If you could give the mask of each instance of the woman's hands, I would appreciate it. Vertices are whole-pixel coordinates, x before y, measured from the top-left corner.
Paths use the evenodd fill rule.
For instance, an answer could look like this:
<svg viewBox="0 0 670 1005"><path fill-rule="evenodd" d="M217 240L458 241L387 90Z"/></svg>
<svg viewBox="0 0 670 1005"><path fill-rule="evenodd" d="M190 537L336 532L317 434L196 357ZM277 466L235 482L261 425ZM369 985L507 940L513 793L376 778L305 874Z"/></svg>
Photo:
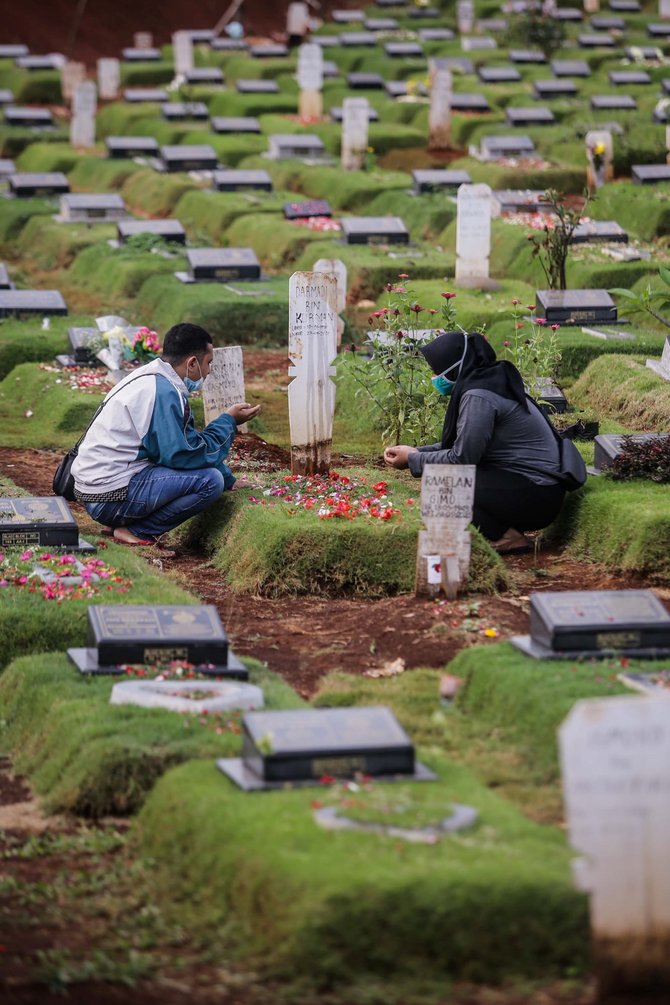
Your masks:
<svg viewBox="0 0 670 1005"><path fill-rule="evenodd" d="M384 451L384 460L390 466L397 469L406 469L408 466L408 461L409 455L417 452L416 448L405 445L397 445L388 447Z"/></svg>

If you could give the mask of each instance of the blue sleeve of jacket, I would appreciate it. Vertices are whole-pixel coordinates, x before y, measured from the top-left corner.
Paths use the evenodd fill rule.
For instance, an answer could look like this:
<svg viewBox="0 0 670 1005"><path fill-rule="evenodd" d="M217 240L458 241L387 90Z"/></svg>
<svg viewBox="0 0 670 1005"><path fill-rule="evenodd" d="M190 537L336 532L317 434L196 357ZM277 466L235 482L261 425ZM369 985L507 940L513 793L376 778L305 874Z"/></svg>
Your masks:
<svg viewBox="0 0 670 1005"><path fill-rule="evenodd" d="M196 430L192 415L184 425L183 400L176 389L166 380L156 380L156 393L153 411L148 429L143 438L138 458L146 458L155 464L178 470L214 467L221 471L226 481L226 488L230 488L235 480L229 467L224 463L237 431L237 425L231 415L221 414L201 431Z"/></svg>

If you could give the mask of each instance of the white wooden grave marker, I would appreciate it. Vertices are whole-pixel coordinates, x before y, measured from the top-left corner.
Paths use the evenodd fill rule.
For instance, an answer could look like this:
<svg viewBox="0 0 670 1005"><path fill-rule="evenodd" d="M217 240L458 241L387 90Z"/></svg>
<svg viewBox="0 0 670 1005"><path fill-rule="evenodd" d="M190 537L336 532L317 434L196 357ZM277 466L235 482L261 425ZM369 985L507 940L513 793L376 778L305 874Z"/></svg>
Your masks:
<svg viewBox="0 0 670 1005"><path fill-rule="evenodd" d="M118 96L120 84L120 64L118 59L114 58L100 58L97 62L98 88L100 98L104 100L115 100Z"/></svg>
<svg viewBox="0 0 670 1005"><path fill-rule="evenodd" d="M613 144L612 135L609 130L594 130L587 132L585 139L587 160L587 183L590 191L594 192L605 184L613 180Z"/></svg>
<svg viewBox="0 0 670 1005"><path fill-rule="evenodd" d="M84 63L69 61L64 63L61 69L61 87L63 98L66 102L72 102L76 87L86 79L86 67Z"/></svg>
<svg viewBox="0 0 670 1005"><path fill-rule="evenodd" d="M97 104L97 88L95 83L91 81L84 81L77 86L74 94L72 107L73 113L70 125L70 142L73 147L92 147L95 143L95 120Z"/></svg>
<svg viewBox="0 0 670 1005"><path fill-rule="evenodd" d="M193 68L193 45L190 32L181 30L174 33L172 37L175 74L176 78L185 77Z"/></svg>
<svg viewBox="0 0 670 1005"><path fill-rule="evenodd" d="M429 149L446 150L450 148L451 130L452 75L449 70L440 68L433 72L430 79L429 141Z"/></svg>
<svg viewBox="0 0 670 1005"><path fill-rule="evenodd" d="M289 376L295 378L290 384L288 390L291 445L291 469L294 474L328 473L330 466L333 420L336 388L331 378L336 372L332 364L337 352L337 283L334 275L318 272L296 272L290 277L289 294L289 343L288 354L292 363L288 370Z"/></svg>
<svg viewBox="0 0 670 1005"><path fill-rule="evenodd" d="M474 465L425 464L422 475L421 500L421 514L425 529L419 531L417 556L416 595L435 594L442 586L448 599L453 599L468 577L470 561L471 543L468 527L471 521L474 499L476 469Z"/></svg>
<svg viewBox="0 0 670 1005"><path fill-rule="evenodd" d="M153 35L151 32L141 31L133 34L133 47L137 49L144 50L153 48Z"/></svg>
<svg viewBox="0 0 670 1005"><path fill-rule="evenodd" d="M347 269L345 263L338 259L318 259L313 266L313 271L332 274L336 277L337 291L337 347L341 345L342 337L344 330L344 322L340 315L346 309L347 287Z"/></svg>
<svg viewBox="0 0 670 1005"><path fill-rule="evenodd" d="M670 19L670 0L659 0L659 16L662 20L666 20Z"/></svg>
<svg viewBox="0 0 670 1005"><path fill-rule="evenodd" d="M457 197L457 226L456 247L457 257L455 273L456 282L465 285L476 286L478 282L489 279L489 260L491 241L491 210L492 202L490 186L481 184L464 184L459 187Z"/></svg>
<svg viewBox="0 0 670 1005"><path fill-rule="evenodd" d="M590 14L597 13L600 9L600 5L599 0L584 0L583 6L584 12Z"/></svg>
<svg viewBox="0 0 670 1005"><path fill-rule="evenodd" d="M670 991L670 766L670 700L663 694L652 697L621 696L577 701L560 728L559 737L565 807L570 844L585 857L572 863L576 885L589 893L596 968L603 983L621 991L621 984L657 983Z"/></svg>
<svg viewBox="0 0 670 1005"><path fill-rule="evenodd" d="M293 2L288 5L287 14L286 31L289 36L298 37L304 37L307 33L309 29L310 14L308 4L304 2Z"/></svg>
<svg viewBox="0 0 670 1005"><path fill-rule="evenodd" d="M368 145L369 108L367 99L363 98L345 98L343 102L343 109L341 155L341 165L344 170L361 170L367 153Z"/></svg>
<svg viewBox="0 0 670 1005"><path fill-rule="evenodd" d="M323 85L323 51L321 45L311 44L304 44L299 47L298 54L298 82L300 90L299 103L299 115L303 118L321 118L323 107L321 90Z"/></svg>
<svg viewBox="0 0 670 1005"><path fill-rule="evenodd" d="M474 26L474 22L475 12L473 0L458 0L456 6L458 33L467 35L473 32Z"/></svg>
<svg viewBox="0 0 670 1005"><path fill-rule="evenodd" d="M233 404L245 401L245 389L243 355L242 346L214 348L214 356L209 374L203 386L203 399L205 423L207 424L220 415ZM246 432L246 424L237 428L242 432Z"/></svg>

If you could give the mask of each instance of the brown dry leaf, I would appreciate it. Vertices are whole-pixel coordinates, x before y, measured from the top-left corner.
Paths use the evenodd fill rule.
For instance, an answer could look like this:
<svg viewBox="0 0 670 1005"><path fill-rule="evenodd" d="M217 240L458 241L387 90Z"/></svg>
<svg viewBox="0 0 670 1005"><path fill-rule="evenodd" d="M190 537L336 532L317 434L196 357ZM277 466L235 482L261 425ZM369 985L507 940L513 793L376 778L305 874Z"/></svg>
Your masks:
<svg viewBox="0 0 670 1005"><path fill-rule="evenodd" d="M363 675L372 678L382 678L395 676L404 672L406 668L405 660L400 657L395 660L385 663L379 668L365 671Z"/></svg>

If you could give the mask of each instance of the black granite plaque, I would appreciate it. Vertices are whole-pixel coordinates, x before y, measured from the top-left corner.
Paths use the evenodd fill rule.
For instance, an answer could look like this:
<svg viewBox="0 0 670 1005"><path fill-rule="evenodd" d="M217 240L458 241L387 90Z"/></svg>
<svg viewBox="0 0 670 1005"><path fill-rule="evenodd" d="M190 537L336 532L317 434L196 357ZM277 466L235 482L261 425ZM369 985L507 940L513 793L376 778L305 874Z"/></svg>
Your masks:
<svg viewBox="0 0 670 1005"><path fill-rule="evenodd" d="M68 329L68 336L72 349L72 357L75 364L81 366L92 366L99 365L89 346L91 339L99 338L100 332L96 327L72 327Z"/></svg>
<svg viewBox="0 0 670 1005"><path fill-rule="evenodd" d="M374 47L377 43L377 36L372 32L343 32L339 37L340 45L347 47Z"/></svg>
<svg viewBox="0 0 670 1005"><path fill-rule="evenodd" d="M209 44L211 49L215 51L247 51L249 48L249 43L243 39L232 39L225 37L221 38L214 38Z"/></svg>
<svg viewBox="0 0 670 1005"><path fill-rule="evenodd" d="M639 0L609 0L608 6L610 10L622 13L639 13L641 10L641 5Z"/></svg>
<svg viewBox="0 0 670 1005"><path fill-rule="evenodd" d="M70 189L69 182L66 176L60 172L20 172L9 176L8 183L10 192L18 197L48 196L69 193Z"/></svg>
<svg viewBox="0 0 670 1005"><path fill-rule="evenodd" d="M384 88L384 80L381 74L376 72L353 72L346 75L346 81L349 88L353 90L378 90Z"/></svg>
<svg viewBox="0 0 670 1005"><path fill-rule="evenodd" d="M578 92L577 85L571 79L565 78L556 78L558 79L539 80L533 81L533 87L535 95L540 99L549 99L562 96L575 96Z"/></svg>
<svg viewBox="0 0 670 1005"><path fill-rule="evenodd" d="M221 69L216 67L195 67L185 73L187 85L200 84L220 86L224 84L224 75Z"/></svg>
<svg viewBox="0 0 670 1005"><path fill-rule="evenodd" d="M269 156L274 159L307 158L323 158L325 154L325 146L320 137L314 134L301 134L274 134L269 136Z"/></svg>
<svg viewBox="0 0 670 1005"><path fill-rule="evenodd" d="M78 527L65 499L55 496L48 497L32 497L0 498L0 548L51 547L79 550L80 540Z"/></svg>
<svg viewBox="0 0 670 1005"><path fill-rule="evenodd" d="M631 168L631 179L634 184L653 184L670 181L670 165L666 164L646 165L633 165Z"/></svg>
<svg viewBox="0 0 670 1005"><path fill-rule="evenodd" d="M183 227L179 220L173 219L164 219L160 220L127 220L118 222L117 227L118 238L122 243L132 236L146 233L156 235L164 240L182 245L186 243L186 235Z"/></svg>
<svg viewBox="0 0 670 1005"><path fill-rule="evenodd" d="M556 59L551 61L550 66L555 77L589 77L591 74L591 70L587 62L580 60L566 60Z"/></svg>
<svg viewBox="0 0 670 1005"><path fill-rule="evenodd" d="M123 92L123 97L124 101L129 103L156 102L160 103L167 101L169 96L167 91L161 88L148 88L126 88Z"/></svg>
<svg viewBox="0 0 670 1005"><path fill-rule="evenodd" d="M509 49L509 58L512 62L526 64L544 64L547 60L545 54L539 50Z"/></svg>
<svg viewBox="0 0 670 1005"><path fill-rule="evenodd" d="M385 8L396 8L407 7L409 0L375 0L376 7Z"/></svg>
<svg viewBox="0 0 670 1005"><path fill-rule="evenodd" d="M431 63L435 70L441 69L445 69L465 75L474 73L474 64L468 57L460 56L455 57L436 57L432 58Z"/></svg>
<svg viewBox="0 0 670 1005"><path fill-rule="evenodd" d="M485 159L492 159L508 157L528 157L533 155L535 147L531 137L521 135L517 136L496 136L484 137L481 142L481 156Z"/></svg>
<svg viewBox="0 0 670 1005"><path fill-rule="evenodd" d="M602 95L592 96L590 100L592 110L607 111L618 110L633 111L638 109L637 101L632 96L624 94L613 94L609 95Z"/></svg>
<svg viewBox="0 0 670 1005"><path fill-rule="evenodd" d="M331 18L334 23L341 24L360 22L358 23L365 21L365 15L363 11L351 10L334 10L331 14Z"/></svg>
<svg viewBox="0 0 670 1005"><path fill-rule="evenodd" d="M117 159L126 158L132 158L136 156L157 156L159 152L159 145L155 138L148 136L108 136L105 141L109 157Z"/></svg>
<svg viewBox="0 0 670 1005"><path fill-rule="evenodd" d="M243 730L242 759L225 759L217 762L218 767L242 788L250 789L280 787L284 785L317 784L324 778L351 778L358 774L370 775L379 781L405 777L421 779L436 777L416 763L413 745L391 711L383 706L328 709L314 709L245 713L242 718Z"/></svg>
<svg viewBox="0 0 670 1005"><path fill-rule="evenodd" d="M224 192L232 192L240 190L251 190L272 191L273 185L270 175L265 170L222 169L214 172L213 177L213 183L216 190Z"/></svg>
<svg viewBox="0 0 670 1005"><path fill-rule="evenodd" d="M331 79L337 79L340 75L340 71L335 62L327 60L323 60L322 65L322 75L324 80Z"/></svg>
<svg viewBox="0 0 670 1005"><path fill-rule="evenodd" d="M263 59L278 58L283 58L289 56L289 50L286 45L274 43L251 45L249 49L249 55L255 58Z"/></svg>
<svg viewBox="0 0 670 1005"><path fill-rule="evenodd" d="M468 172L464 170L452 169L414 169L412 173L414 184L414 191L419 194L445 189L455 189L462 184L470 184L472 180Z"/></svg>
<svg viewBox="0 0 670 1005"><path fill-rule="evenodd" d="M62 62L62 57L55 53L47 55L28 55L17 57L15 61L16 66L24 70L32 72L41 71L58 70Z"/></svg>
<svg viewBox="0 0 670 1005"><path fill-rule="evenodd" d="M397 217L361 217L344 217L340 222L346 244L389 243L409 243L409 234L403 221Z"/></svg>
<svg viewBox="0 0 670 1005"><path fill-rule="evenodd" d="M423 28L418 31L418 38L423 42L434 42L449 41L454 38L454 33L451 29L445 28Z"/></svg>
<svg viewBox="0 0 670 1005"><path fill-rule="evenodd" d="M331 120L338 123L342 123L343 119L343 107L331 107L330 114L329 112ZM379 117L378 112L374 108L370 107L368 109L368 122L379 122Z"/></svg>
<svg viewBox="0 0 670 1005"><path fill-rule="evenodd" d="M408 59L415 58L422 59L424 56L423 48L417 43L405 42L388 42L384 44L385 54L390 58L404 58Z"/></svg>
<svg viewBox="0 0 670 1005"><path fill-rule="evenodd" d="M573 7L557 7L552 14L553 19L565 22L581 22L583 19L583 12L581 9Z"/></svg>
<svg viewBox="0 0 670 1005"><path fill-rule="evenodd" d="M284 218L288 220L303 219L314 217L332 217L332 209L327 200L316 199L304 201L285 203L283 207Z"/></svg>
<svg viewBox="0 0 670 1005"><path fill-rule="evenodd" d="M9 277L8 273L7 268L4 263L0 263L0 290L9 290L13 289L13 285Z"/></svg>
<svg viewBox="0 0 670 1005"><path fill-rule="evenodd" d="M620 434L600 434L595 437L594 458L594 468L597 473L609 469L621 452L625 438L635 443L648 443L658 439L670 439L670 433L633 433L628 435Z"/></svg>
<svg viewBox="0 0 670 1005"><path fill-rule="evenodd" d="M8 106L4 108L4 118L7 126L28 127L38 128L51 127L53 124L53 117L50 109L40 108L32 108L20 106Z"/></svg>
<svg viewBox="0 0 670 1005"><path fill-rule="evenodd" d="M394 99L407 96L409 92L408 84L404 81L388 81L384 83L384 88L388 96Z"/></svg>
<svg viewBox="0 0 670 1005"><path fill-rule="evenodd" d="M536 290L536 316L545 318L548 323L558 323L565 326L578 326L584 323L612 323L617 321L617 308L609 293L603 289L582 289L578 290Z"/></svg>
<svg viewBox="0 0 670 1005"><path fill-rule="evenodd" d="M163 118L169 121L207 121L209 118L209 112L206 104L202 102L168 102L161 105L161 114Z"/></svg>
<svg viewBox="0 0 670 1005"><path fill-rule="evenodd" d="M123 665L134 664L153 666L176 661L183 661L193 665L198 673L244 680L248 679L248 671L234 656L229 648L227 635L215 607L210 605L93 605L88 608L88 647L68 649L68 655L83 674L121 674Z"/></svg>
<svg viewBox="0 0 670 1005"><path fill-rule="evenodd" d="M238 93L247 94L276 94L280 93L279 84L274 80L268 80L242 79L236 81L235 87Z"/></svg>
<svg viewBox="0 0 670 1005"><path fill-rule="evenodd" d="M413 7L406 13L409 18L420 20L419 19L429 20L438 19L441 15L441 11L435 7L426 7L416 6L418 7ZM449 36L453 38L453 32L451 32Z"/></svg>
<svg viewBox="0 0 670 1005"><path fill-rule="evenodd" d="M658 62L662 58L662 54L658 48L654 47L649 47L641 46L639 47L626 47L624 50L625 57L636 62L641 59L652 62Z"/></svg>
<svg viewBox="0 0 670 1005"><path fill-rule="evenodd" d="M122 50L122 59L126 62L153 62L160 61L161 57L160 49L155 48L137 48L129 47Z"/></svg>
<svg viewBox="0 0 670 1005"><path fill-rule="evenodd" d="M482 51L489 51L497 49L497 43L494 37L488 36L470 36L461 38L461 48L465 51L473 52Z"/></svg>
<svg viewBox="0 0 670 1005"><path fill-rule="evenodd" d="M647 24L647 32L649 36L656 38L665 38L670 36L670 24L666 23Z"/></svg>
<svg viewBox="0 0 670 1005"><path fill-rule="evenodd" d="M499 208L501 214L510 213L542 213L551 211L551 205L544 197L544 190L492 190L492 198Z"/></svg>
<svg viewBox="0 0 670 1005"><path fill-rule="evenodd" d="M573 232L570 244L583 243L606 242L613 243L628 243L628 234L616 221L591 221L578 225Z"/></svg>
<svg viewBox="0 0 670 1005"><path fill-rule="evenodd" d="M16 317L36 315L44 316L49 315L68 315L67 306L60 292L53 290L2 290L0 294L0 317Z"/></svg>
<svg viewBox="0 0 670 1005"><path fill-rule="evenodd" d="M24 44L4 44L0 46L0 59L16 59L29 54L28 46Z"/></svg>
<svg viewBox="0 0 670 1005"><path fill-rule="evenodd" d="M70 193L62 196L60 201L61 217L73 221L115 221L127 215L127 211L121 195L114 193L108 194Z"/></svg>
<svg viewBox="0 0 670 1005"><path fill-rule="evenodd" d="M319 45L322 49L327 48L333 48L339 46L339 36L333 35L314 35L310 37L310 43Z"/></svg>
<svg viewBox="0 0 670 1005"><path fill-rule="evenodd" d="M567 400L563 392L554 382L551 378L540 378L534 384L532 390L532 397L536 399L542 411L546 414L562 414L566 412L568 407Z"/></svg>
<svg viewBox="0 0 670 1005"><path fill-rule="evenodd" d="M487 112L491 110L488 102L484 95L476 93L455 92L452 94L451 107L453 111L462 112Z"/></svg>
<svg viewBox="0 0 670 1005"><path fill-rule="evenodd" d="M170 172L197 170L215 170L218 166L218 156L212 147L206 144L199 144L189 145L185 144L180 146L161 146L161 158L166 170Z"/></svg>
<svg viewBox="0 0 670 1005"><path fill-rule="evenodd" d="M530 635L511 638L512 644L528 654L542 658L575 658L581 656L606 656L613 652L650 658L670 655L670 616L656 594L650 590L613 590L609 591L574 591L533 593L530 597Z"/></svg>
<svg viewBox="0 0 670 1005"><path fill-rule="evenodd" d="M214 30L210 29L192 29L187 32L190 36L191 40L194 45L199 44L208 45L216 38Z"/></svg>
<svg viewBox="0 0 670 1005"><path fill-rule="evenodd" d="M590 18L590 26L593 30L598 32L603 31L624 31L626 27L625 20L620 17L601 15Z"/></svg>
<svg viewBox="0 0 670 1005"><path fill-rule="evenodd" d="M16 169L14 161L8 158L0 158L0 179L5 180L11 175L16 173Z"/></svg>
<svg viewBox="0 0 670 1005"><path fill-rule="evenodd" d="M254 251L249 248L206 248L188 250L187 254L192 280L200 281L256 280L260 278L261 272L260 264Z"/></svg>
<svg viewBox="0 0 670 1005"><path fill-rule="evenodd" d="M215 116L211 118L211 125L213 130L218 133L230 134L249 133L259 134L261 131L260 121L255 117L231 117Z"/></svg>
<svg viewBox="0 0 670 1005"><path fill-rule="evenodd" d="M369 18L364 21L364 27L366 31L395 31L398 27L398 21L394 18L390 18Z"/></svg>
<svg viewBox="0 0 670 1005"><path fill-rule="evenodd" d="M528 126L549 125L554 124L555 120L553 113L548 107L540 106L535 107L508 107L505 111L507 121L510 126Z"/></svg>
<svg viewBox="0 0 670 1005"><path fill-rule="evenodd" d="M607 48L615 46L615 39L608 33L582 33L577 36L577 42L580 48Z"/></svg>
<svg viewBox="0 0 670 1005"><path fill-rule="evenodd" d="M479 79L484 83L491 84L517 82L521 80L521 74L513 67L480 67L477 72Z"/></svg>

